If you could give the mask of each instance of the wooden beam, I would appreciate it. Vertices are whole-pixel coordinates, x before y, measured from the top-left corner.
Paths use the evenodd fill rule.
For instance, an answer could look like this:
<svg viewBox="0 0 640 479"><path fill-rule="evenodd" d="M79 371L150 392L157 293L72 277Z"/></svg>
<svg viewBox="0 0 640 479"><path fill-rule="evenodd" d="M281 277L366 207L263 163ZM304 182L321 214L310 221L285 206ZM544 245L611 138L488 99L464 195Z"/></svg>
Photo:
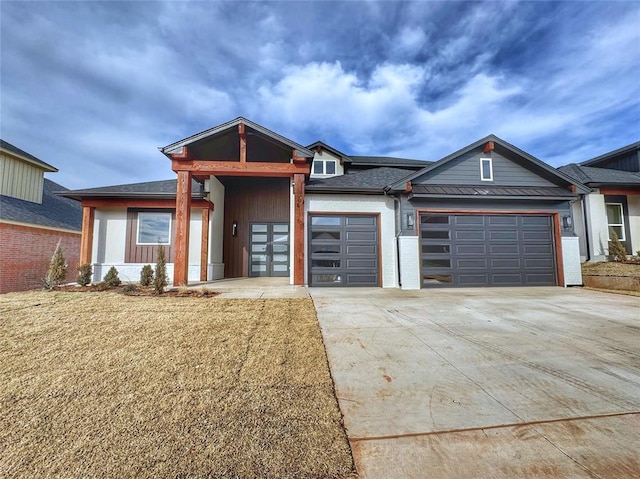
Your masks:
<svg viewBox="0 0 640 479"><path fill-rule="evenodd" d="M128 198L89 198L82 200L82 204L91 207L116 207L139 208L167 208L174 209L177 201L173 198L160 199ZM191 204L192 207L214 209L214 204L204 199L192 199Z"/></svg>
<svg viewBox="0 0 640 479"><path fill-rule="evenodd" d="M173 171L188 171L200 175L235 176L278 177L290 177L296 174L310 175L310 164L304 163L305 164L257 162L222 161L196 160L178 161L174 160L172 164Z"/></svg>
<svg viewBox="0 0 640 479"><path fill-rule="evenodd" d="M192 159L191 158L191 156L187 146L183 146L181 152L179 153L170 154L170 155L173 160L179 160L179 161Z"/></svg>
<svg viewBox="0 0 640 479"><path fill-rule="evenodd" d="M294 285L304 285L304 266L305 262L304 241L304 182L305 178L304 174L295 174L294 179L294 262L293 266L294 270Z"/></svg>
<svg viewBox="0 0 640 479"><path fill-rule="evenodd" d="M554 213L553 217L554 237L555 249L557 276L557 286L565 287L564 270L562 249L562 245L561 226L560 217L559 213Z"/></svg>
<svg viewBox="0 0 640 479"><path fill-rule="evenodd" d="M483 152L484 153L486 154L491 152L492 151L493 151L495 146L493 141L489 141L485 146Z"/></svg>
<svg viewBox="0 0 640 479"><path fill-rule="evenodd" d="M188 265L190 218L191 202L191 190L192 180L190 171L178 171L177 177L176 216L174 269L173 282L174 286L188 285Z"/></svg>
<svg viewBox="0 0 640 479"><path fill-rule="evenodd" d="M412 192L412 185L411 181L407 181L405 186L404 193L406 193L407 194Z"/></svg>
<svg viewBox="0 0 640 479"><path fill-rule="evenodd" d="M607 195L640 195L640 188L600 188L600 194Z"/></svg>
<svg viewBox="0 0 640 479"><path fill-rule="evenodd" d="M208 265L209 237L209 229L210 209L202 209L202 224L201 247L200 270L200 281L207 281Z"/></svg>
<svg viewBox="0 0 640 479"><path fill-rule="evenodd" d="M299 157L298 152L295 148L292 153L292 159L294 164L302 164L306 163L306 157L300 156Z"/></svg>
<svg viewBox="0 0 640 479"><path fill-rule="evenodd" d="M240 140L240 162L245 164L246 160L246 141L245 126L242 122L238 125L238 129Z"/></svg>
<svg viewBox="0 0 640 479"><path fill-rule="evenodd" d="M93 237L95 214L95 207L87 206L83 203L82 208L82 224L81 241L80 260L80 264L92 264L92 253Z"/></svg>

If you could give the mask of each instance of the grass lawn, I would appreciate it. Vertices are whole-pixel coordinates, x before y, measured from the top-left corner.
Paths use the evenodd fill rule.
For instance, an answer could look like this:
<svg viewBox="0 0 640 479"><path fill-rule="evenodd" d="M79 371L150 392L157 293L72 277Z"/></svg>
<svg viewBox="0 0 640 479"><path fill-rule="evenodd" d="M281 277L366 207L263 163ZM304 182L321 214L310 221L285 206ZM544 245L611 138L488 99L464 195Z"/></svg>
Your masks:
<svg viewBox="0 0 640 479"><path fill-rule="evenodd" d="M326 478L346 476L355 470L334 392L313 303L307 299L245 299L130 297L112 293L31 292L0 295L0 477L185 477L239 477Z"/></svg>

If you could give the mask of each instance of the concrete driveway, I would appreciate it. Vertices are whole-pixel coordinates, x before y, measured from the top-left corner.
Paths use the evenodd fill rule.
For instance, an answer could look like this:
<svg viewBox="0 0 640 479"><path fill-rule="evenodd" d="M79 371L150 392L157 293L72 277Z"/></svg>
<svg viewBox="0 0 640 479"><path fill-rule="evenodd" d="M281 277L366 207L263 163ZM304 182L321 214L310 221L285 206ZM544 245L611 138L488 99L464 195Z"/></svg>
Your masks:
<svg viewBox="0 0 640 479"><path fill-rule="evenodd" d="M499 288L411 291L347 288L310 288L318 315L339 400L360 478L571 477L619 478L640 476L640 298L578 289L551 288Z"/></svg>

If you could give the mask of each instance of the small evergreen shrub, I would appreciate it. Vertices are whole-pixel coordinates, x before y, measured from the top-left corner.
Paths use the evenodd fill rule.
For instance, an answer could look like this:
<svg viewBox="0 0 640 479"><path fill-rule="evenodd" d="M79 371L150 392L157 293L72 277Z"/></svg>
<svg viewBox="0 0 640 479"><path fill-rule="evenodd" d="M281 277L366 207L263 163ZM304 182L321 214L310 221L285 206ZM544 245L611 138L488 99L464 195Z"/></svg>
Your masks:
<svg viewBox="0 0 640 479"><path fill-rule="evenodd" d="M107 286L112 287L116 287L120 285L121 281L118 275L118 273L117 269L113 266L112 266L104 277L103 281Z"/></svg>
<svg viewBox="0 0 640 479"><path fill-rule="evenodd" d="M164 247L160 245L157 251L157 257L153 282L155 294L162 294L164 291L164 287L168 285L168 280L167 275L165 254Z"/></svg>
<svg viewBox="0 0 640 479"><path fill-rule="evenodd" d="M141 271L140 278L140 285L143 286L149 286L152 284L154 277L154 272L152 266L149 264L145 265L144 265Z"/></svg>
<svg viewBox="0 0 640 479"><path fill-rule="evenodd" d="M91 283L92 273L92 268L90 264L86 263L78 266L77 271L78 269L77 283L82 286L86 286Z"/></svg>
<svg viewBox="0 0 640 479"><path fill-rule="evenodd" d="M613 257L615 261L623 262L627 262L627 252L625 246L621 243L617 234L613 228L610 228L609 231L610 236L610 240L608 244L609 248L609 255Z"/></svg>
<svg viewBox="0 0 640 479"><path fill-rule="evenodd" d="M51 289L61 284L65 280L67 273L67 267L61 246L61 242L59 241L52 257L45 277L43 281L45 288Z"/></svg>

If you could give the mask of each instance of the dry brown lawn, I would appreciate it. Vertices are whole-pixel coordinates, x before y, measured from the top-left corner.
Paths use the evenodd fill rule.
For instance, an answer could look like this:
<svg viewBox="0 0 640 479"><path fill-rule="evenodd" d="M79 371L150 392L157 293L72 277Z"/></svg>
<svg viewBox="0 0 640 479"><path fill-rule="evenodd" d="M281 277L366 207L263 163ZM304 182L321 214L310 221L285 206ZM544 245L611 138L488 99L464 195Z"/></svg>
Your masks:
<svg viewBox="0 0 640 479"><path fill-rule="evenodd" d="M203 298L129 297L113 293L32 292L0 295L0 477L94 477L329 478L349 475L353 470L353 462L337 404L313 304L309 299L274 299L258 300Z"/></svg>

